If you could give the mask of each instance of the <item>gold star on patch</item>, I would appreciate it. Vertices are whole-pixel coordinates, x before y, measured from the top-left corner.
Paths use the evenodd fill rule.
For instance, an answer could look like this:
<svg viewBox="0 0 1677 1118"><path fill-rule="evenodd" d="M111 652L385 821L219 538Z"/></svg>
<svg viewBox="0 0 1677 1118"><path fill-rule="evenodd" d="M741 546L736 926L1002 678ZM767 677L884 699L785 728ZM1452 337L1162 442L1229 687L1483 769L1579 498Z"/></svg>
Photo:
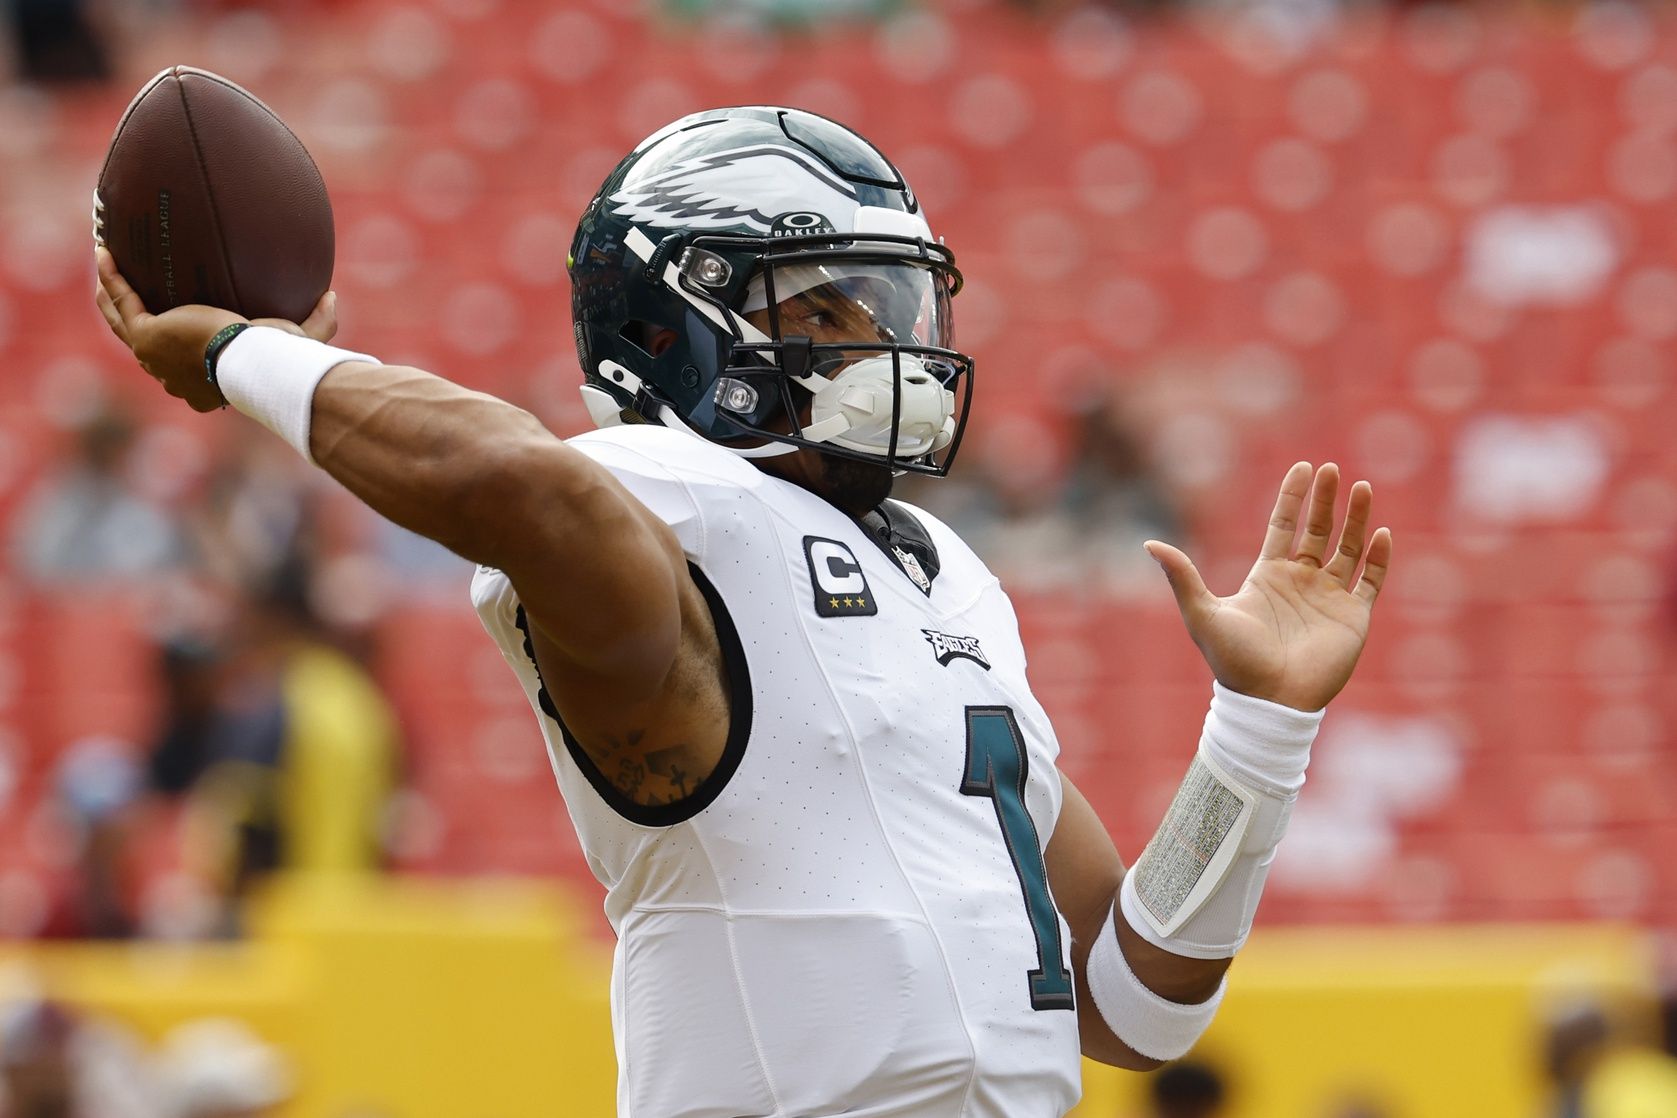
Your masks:
<svg viewBox="0 0 1677 1118"><path fill-rule="evenodd" d="M843 603L846 608L854 607L855 603L853 599L848 597L843 599Z"/></svg>
<svg viewBox="0 0 1677 1118"><path fill-rule="evenodd" d="M836 609L839 607L840 603L838 598L834 597L835 598L830 598L830 607Z"/></svg>
<svg viewBox="0 0 1677 1118"><path fill-rule="evenodd" d="M867 602L865 598L856 598L856 606L859 608L864 608L867 606Z"/></svg>

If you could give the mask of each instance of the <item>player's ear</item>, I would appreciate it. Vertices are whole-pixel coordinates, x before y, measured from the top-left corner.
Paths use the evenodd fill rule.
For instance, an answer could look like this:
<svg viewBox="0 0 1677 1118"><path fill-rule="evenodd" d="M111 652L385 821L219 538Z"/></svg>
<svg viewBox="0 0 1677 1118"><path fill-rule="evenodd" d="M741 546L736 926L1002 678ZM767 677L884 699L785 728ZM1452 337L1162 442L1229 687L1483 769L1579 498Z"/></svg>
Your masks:
<svg viewBox="0 0 1677 1118"><path fill-rule="evenodd" d="M676 332L668 329L659 329L651 333L647 341L646 348L651 355L655 357L660 355L673 345L677 338Z"/></svg>

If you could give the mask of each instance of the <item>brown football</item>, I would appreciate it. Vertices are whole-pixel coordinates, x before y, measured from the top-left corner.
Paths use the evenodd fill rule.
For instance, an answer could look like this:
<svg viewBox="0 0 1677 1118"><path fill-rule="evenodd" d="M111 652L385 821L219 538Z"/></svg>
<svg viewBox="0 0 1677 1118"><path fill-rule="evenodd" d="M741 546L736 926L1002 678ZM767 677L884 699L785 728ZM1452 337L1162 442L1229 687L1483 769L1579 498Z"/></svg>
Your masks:
<svg viewBox="0 0 1677 1118"><path fill-rule="evenodd" d="M321 174L301 142L265 104L231 81L200 69L177 65L157 75L137 94L118 124L99 177L95 198L95 239L110 249L121 271L154 314L185 304L209 304L253 318L272 317L301 322L329 287L336 253L332 209Z"/></svg>

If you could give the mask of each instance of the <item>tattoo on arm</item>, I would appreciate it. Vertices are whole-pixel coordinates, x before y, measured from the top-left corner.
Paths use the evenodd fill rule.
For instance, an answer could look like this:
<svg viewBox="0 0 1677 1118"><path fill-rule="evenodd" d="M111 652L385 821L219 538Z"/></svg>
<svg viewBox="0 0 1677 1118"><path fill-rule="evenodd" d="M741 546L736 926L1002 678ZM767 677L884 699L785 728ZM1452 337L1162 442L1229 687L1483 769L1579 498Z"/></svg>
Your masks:
<svg viewBox="0 0 1677 1118"><path fill-rule="evenodd" d="M619 738L613 735L604 735L604 739L601 749L603 755L608 758L613 758L621 754L627 749L631 750L638 746L644 735L644 731L630 731L624 738Z"/></svg>
<svg viewBox="0 0 1677 1118"><path fill-rule="evenodd" d="M647 771L645 766L640 760L633 757L624 757L619 765L616 785L624 794L632 799L636 799L644 783Z"/></svg>
<svg viewBox="0 0 1677 1118"><path fill-rule="evenodd" d="M676 794L684 796L689 792L688 784L689 776L680 765L685 756L689 747L683 745L678 745L649 753L646 759L648 769L653 773L663 778Z"/></svg>
<svg viewBox="0 0 1677 1118"><path fill-rule="evenodd" d="M691 756L691 746L679 744L641 754L636 749L645 734L641 731L632 731L624 737L606 736L600 747L599 766L610 775L616 788L631 800L644 805L673 804L688 797L697 789L691 773L697 767Z"/></svg>

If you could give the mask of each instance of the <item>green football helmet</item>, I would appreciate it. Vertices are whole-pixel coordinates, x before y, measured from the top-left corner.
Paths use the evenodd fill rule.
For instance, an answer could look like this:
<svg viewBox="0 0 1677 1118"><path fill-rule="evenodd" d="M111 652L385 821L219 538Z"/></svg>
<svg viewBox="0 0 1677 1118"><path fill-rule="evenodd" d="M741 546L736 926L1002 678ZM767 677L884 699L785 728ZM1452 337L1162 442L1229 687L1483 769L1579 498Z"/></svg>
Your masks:
<svg viewBox="0 0 1677 1118"><path fill-rule="evenodd" d="M684 116L646 139L612 171L582 217L569 256L575 331L589 412L599 426L638 421L685 427L746 457L766 457L804 447L920 473L943 475L958 449L972 389L974 361L954 348L949 303L962 284L952 253L933 237L915 196L897 169L865 139L831 120L798 109L740 106Z"/></svg>

